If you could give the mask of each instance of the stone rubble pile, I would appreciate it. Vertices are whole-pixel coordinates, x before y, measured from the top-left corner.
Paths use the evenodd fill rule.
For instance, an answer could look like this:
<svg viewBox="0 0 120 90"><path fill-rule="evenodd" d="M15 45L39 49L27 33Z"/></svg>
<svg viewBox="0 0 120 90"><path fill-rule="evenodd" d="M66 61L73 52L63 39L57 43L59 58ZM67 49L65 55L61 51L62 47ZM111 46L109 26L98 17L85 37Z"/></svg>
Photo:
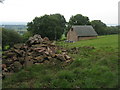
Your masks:
<svg viewBox="0 0 120 90"><path fill-rule="evenodd" d="M14 47L9 50L4 52L3 54L2 61L2 68L3 74L6 72L16 72L25 67L32 66L30 65L36 64L53 63L54 65L56 64L55 60L61 62L68 63L72 62L72 58L71 57L67 55L67 51L64 49L59 48L46 37L42 39L40 35L34 35L34 36L29 38L26 42L25 44L18 44L14 45Z"/></svg>

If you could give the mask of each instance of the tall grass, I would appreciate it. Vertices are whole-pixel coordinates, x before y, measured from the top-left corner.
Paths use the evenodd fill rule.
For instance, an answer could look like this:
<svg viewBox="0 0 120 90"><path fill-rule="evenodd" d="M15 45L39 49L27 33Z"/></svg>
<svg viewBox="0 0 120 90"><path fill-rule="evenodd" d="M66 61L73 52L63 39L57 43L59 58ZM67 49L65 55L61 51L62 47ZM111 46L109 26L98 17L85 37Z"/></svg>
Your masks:
<svg viewBox="0 0 120 90"><path fill-rule="evenodd" d="M17 73L13 74L10 78L5 78L7 79L3 80L3 88L114 88L118 87L118 49L117 51L118 45L118 35L110 35L106 36L101 36L96 39L90 40L81 41L74 43L69 43L59 42L57 43L61 46L65 46L69 49L70 49L74 47L83 47L81 48L80 48L77 54L72 54L70 51L69 53L74 59L74 61L69 65L63 68L59 65L56 65L58 66L48 64L46 65L34 65L31 67L26 68ZM92 46L96 47L93 49L85 48L82 46Z"/></svg>

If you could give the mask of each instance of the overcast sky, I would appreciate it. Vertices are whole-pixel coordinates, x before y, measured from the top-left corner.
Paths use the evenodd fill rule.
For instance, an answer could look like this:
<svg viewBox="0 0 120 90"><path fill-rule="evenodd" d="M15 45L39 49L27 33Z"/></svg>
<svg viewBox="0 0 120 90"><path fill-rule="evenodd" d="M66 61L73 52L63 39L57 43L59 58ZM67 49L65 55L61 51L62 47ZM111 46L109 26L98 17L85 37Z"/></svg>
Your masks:
<svg viewBox="0 0 120 90"><path fill-rule="evenodd" d="M41 16L45 14L52 14L59 13L63 15L68 22L69 20L69 19L72 15L81 14L89 17L90 21L93 20L100 20L105 23L108 24L118 24L118 1L120 0L5 0L3 5L0 2L0 21L3 22L29 22L33 20L36 16Z"/></svg>

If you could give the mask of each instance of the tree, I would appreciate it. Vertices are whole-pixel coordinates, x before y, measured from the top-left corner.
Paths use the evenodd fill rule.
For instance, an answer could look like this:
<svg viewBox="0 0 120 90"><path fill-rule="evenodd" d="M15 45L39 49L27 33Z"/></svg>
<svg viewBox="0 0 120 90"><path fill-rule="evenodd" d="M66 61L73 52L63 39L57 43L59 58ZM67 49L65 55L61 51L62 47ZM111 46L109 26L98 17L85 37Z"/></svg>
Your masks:
<svg viewBox="0 0 120 90"><path fill-rule="evenodd" d="M3 48L7 45L12 46L17 43L21 43L22 41L22 37L16 32L12 30L4 29L3 27L2 32L2 48L5 49Z"/></svg>
<svg viewBox="0 0 120 90"><path fill-rule="evenodd" d="M107 27L105 23L104 23L100 20L95 20L91 21L91 24L95 30L98 34L99 35L103 35L107 34Z"/></svg>
<svg viewBox="0 0 120 90"><path fill-rule="evenodd" d="M89 25L90 23L89 18L86 16L80 15L82 14L78 14L76 15L71 17L68 24L73 25Z"/></svg>
<svg viewBox="0 0 120 90"><path fill-rule="evenodd" d="M69 29L70 29L72 25L90 25L90 22L88 17L86 16L84 16L80 14L76 14L75 16L71 16L68 23L67 22L66 33L66 35Z"/></svg>
<svg viewBox="0 0 120 90"><path fill-rule="evenodd" d="M27 30L33 33L33 36L35 34L39 34L43 37L47 37L51 40L56 40L60 39L62 34L63 34L65 26L66 21L63 15L59 14L52 14L50 15L46 15L39 17L35 17L35 19L33 19L33 21L27 24L28 28Z"/></svg>
<svg viewBox="0 0 120 90"><path fill-rule="evenodd" d="M120 28L119 30L118 26L111 26L107 27L107 34L118 34L120 32Z"/></svg>

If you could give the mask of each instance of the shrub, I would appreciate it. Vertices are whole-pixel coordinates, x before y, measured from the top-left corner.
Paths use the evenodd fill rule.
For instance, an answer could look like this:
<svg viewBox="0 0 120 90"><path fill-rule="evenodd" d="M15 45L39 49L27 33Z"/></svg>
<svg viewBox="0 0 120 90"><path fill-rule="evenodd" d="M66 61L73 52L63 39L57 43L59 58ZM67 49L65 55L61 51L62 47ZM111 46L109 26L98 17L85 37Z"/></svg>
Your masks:
<svg viewBox="0 0 120 90"><path fill-rule="evenodd" d="M10 47L14 45L15 44L23 42L23 40L21 36L15 31L6 29L3 28L2 31L2 47L4 51L5 48L4 47L9 45Z"/></svg>
<svg viewBox="0 0 120 90"><path fill-rule="evenodd" d="M28 31L22 35L23 39L24 42L28 40L29 38L29 37L33 36L31 32Z"/></svg>

